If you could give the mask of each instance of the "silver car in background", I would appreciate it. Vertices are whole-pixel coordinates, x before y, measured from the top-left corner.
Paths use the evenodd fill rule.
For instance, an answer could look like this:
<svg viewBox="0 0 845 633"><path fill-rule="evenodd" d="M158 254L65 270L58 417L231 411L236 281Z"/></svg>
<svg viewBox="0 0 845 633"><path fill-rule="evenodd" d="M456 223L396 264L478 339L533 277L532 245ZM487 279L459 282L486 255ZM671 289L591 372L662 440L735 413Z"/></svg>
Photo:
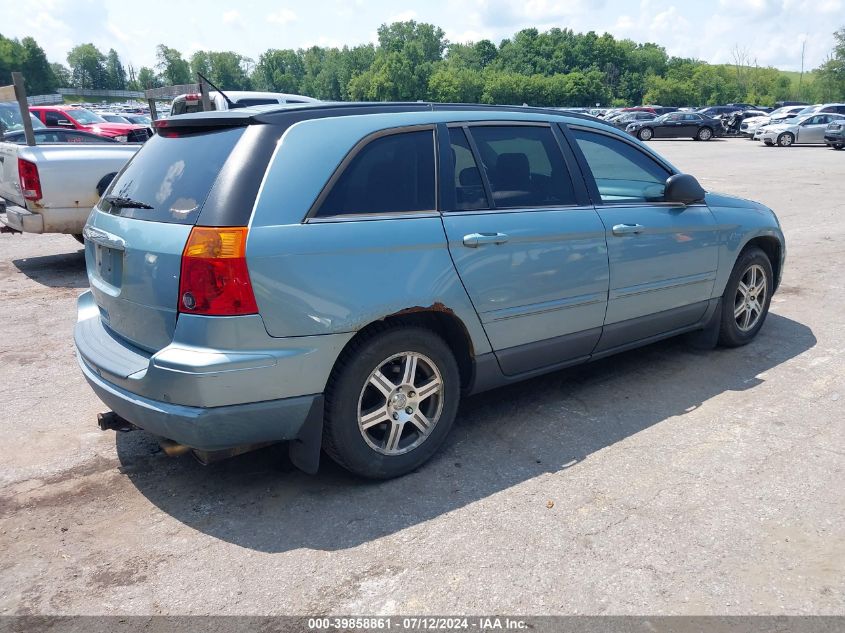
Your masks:
<svg viewBox="0 0 845 633"><path fill-rule="evenodd" d="M783 147L787 147L797 143L802 144L825 144L824 136L827 125L833 121L845 118L845 114L830 113L818 113L800 116L780 124L768 125L759 132L759 137L766 145L771 146L777 145Z"/></svg>
<svg viewBox="0 0 845 633"><path fill-rule="evenodd" d="M786 120L794 118L805 106L785 106L774 111L767 115L756 117L752 117L744 119L740 127L740 134L752 139L757 131L770 124L776 124L785 122Z"/></svg>

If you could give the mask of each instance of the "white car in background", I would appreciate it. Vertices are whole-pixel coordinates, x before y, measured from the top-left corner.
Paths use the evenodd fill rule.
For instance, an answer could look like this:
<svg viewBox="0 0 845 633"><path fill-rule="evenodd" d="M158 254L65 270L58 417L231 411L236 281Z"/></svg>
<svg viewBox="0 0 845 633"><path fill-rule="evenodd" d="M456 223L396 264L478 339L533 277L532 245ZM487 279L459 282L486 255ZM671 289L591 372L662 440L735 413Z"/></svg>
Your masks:
<svg viewBox="0 0 845 633"><path fill-rule="evenodd" d="M226 91L225 94L228 100L217 91L210 91L209 96L212 110L221 111L230 109L229 101L242 107L276 104L288 104L319 103L319 100L307 96L283 93L244 91ZM169 115L174 116L202 111L201 95L197 94L183 94L174 98L171 104Z"/></svg>
<svg viewBox="0 0 845 633"><path fill-rule="evenodd" d="M796 116L800 111L807 106L786 106L775 110L767 115L755 117L750 117L744 120L740 127L740 134L745 136L750 139L753 139L756 132L759 128L773 123L781 123Z"/></svg>
<svg viewBox="0 0 845 633"><path fill-rule="evenodd" d="M829 112L821 113L817 112L812 114L798 116L791 120L778 124L771 124L766 126L759 132L760 140L770 147L776 145L786 147L796 144L825 144L824 135L828 124L834 120L845 119L845 114Z"/></svg>

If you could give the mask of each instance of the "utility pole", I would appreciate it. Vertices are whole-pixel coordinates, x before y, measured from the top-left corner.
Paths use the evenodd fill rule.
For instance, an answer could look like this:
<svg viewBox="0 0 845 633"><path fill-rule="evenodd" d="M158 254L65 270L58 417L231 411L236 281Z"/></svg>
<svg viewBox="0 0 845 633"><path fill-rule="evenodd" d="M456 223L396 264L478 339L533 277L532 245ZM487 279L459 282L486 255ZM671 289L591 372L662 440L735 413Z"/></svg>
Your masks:
<svg viewBox="0 0 845 633"><path fill-rule="evenodd" d="M802 86L804 70L805 51L806 41L806 34L802 41L801 64L801 70L799 75L798 98L799 102L801 100L802 92Z"/></svg>

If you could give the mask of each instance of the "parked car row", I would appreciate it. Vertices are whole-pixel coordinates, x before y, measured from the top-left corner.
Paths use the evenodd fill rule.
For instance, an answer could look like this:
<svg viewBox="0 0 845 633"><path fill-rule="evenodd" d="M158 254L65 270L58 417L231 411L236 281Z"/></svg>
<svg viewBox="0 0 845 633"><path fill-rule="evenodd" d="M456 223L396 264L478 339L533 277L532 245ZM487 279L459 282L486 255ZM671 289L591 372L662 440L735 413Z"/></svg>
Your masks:
<svg viewBox="0 0 845 633"><path fill-rule="evenodd" d="M675 111L660 114L659 110L668 110L659 106L644 106L601 111L591 110L589 114L644 141L663 138L689 138L702 141L725 135L738 135L761 141L767 145L786 147L796 144L825 144L836 149L845 148L842 135L845 104L837 103L809 105L805 104L785 103L775 110L769 111L747 104L736 103L693 110L688 108L670 109Z"/></svg>
<svg viewBox="0 0 845 633"><path fill-rule="evenodd" d="M767 146L789 147L795 144L824 144L837 149L843 149L843 142L839 134L845 114L845 103L830 103L808 106L796 112L791 109L786 110L775 117L774 115L767 120L763 119L758 122L751 120L749 126L743 132L746 137L763 142Z"/></svg>

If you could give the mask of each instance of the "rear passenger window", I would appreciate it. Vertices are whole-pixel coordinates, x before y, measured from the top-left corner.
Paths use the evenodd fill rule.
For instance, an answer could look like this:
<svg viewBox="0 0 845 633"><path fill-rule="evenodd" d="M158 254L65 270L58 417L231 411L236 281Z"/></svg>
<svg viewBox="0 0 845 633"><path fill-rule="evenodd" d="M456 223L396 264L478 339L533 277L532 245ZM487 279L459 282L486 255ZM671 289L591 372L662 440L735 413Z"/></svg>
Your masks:
<svg viewBox="0 0 845 633"><path fill-rule="evenodd" d="M433 129L424 131L400 133L378 138L370 142L357 153L336 181L318 209L317 215L323 217L350 214L405 212L435 210L435 170Z"/></svg>
<svg viewBox="0 0 845 633"><path fill-rule="evenodd" d="M455 193L454 210L472 210L489 208L489 206L481 175L463 129L459 128L450 128L449 132L451 152L454 166L454 181Z"/></svg>
<svg viewBox="0 0 845 633"><path fill-rule="evenodd" d="M590 168L603 202L610 203L639 202L654 202L663 200L666 180L671 174L654 160L642 151L623 141L604 134L590 132L574 128L572 132Z"/></svg>
<svg viewBox="0 0 845 633"><path fill-rule="evenodd" d="M495 207L502 208L572 205L576 203L573 187L560 150L550 128L538 126L476 126L469 128L477 146L491 189Z"/></svg>

